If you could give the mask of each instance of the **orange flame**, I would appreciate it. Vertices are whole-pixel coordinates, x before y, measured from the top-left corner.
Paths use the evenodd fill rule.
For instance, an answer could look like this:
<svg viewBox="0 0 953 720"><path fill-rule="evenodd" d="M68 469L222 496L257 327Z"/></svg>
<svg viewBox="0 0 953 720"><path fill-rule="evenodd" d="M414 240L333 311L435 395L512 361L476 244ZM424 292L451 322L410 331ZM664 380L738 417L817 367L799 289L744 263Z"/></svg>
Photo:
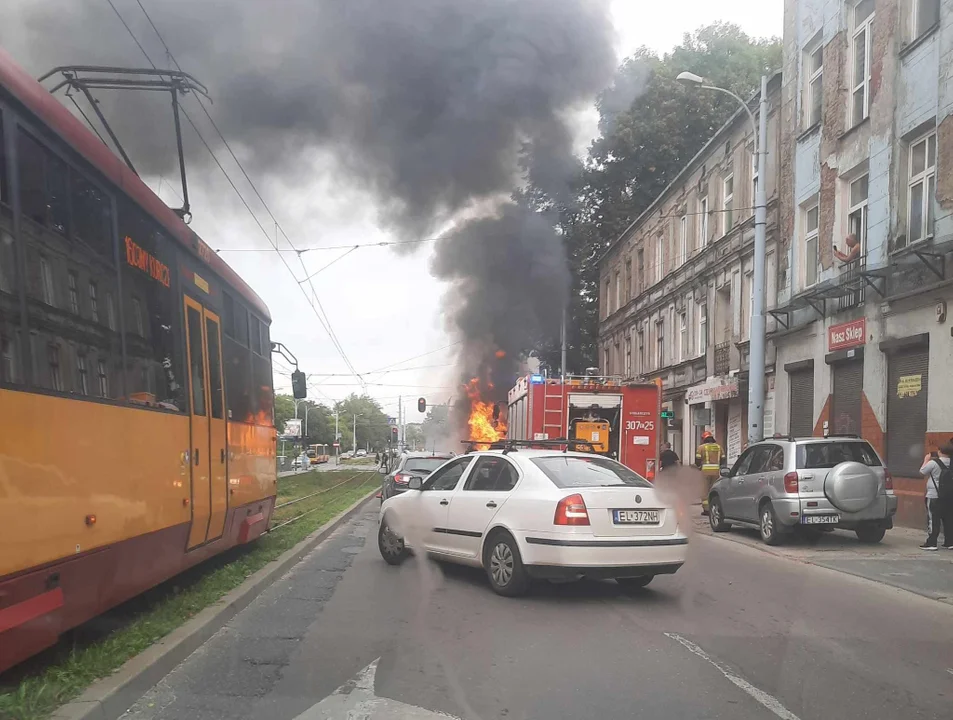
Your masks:
<svg viewBox="0 0 953 720"><path fill-rule="evenodd" d="M482 401L478 379L474 378L464 387L470 402L470 413L468 418L469 440L484 442L488 444L505 438L507 427L505 419L496 409L494 403Z"/></svg>

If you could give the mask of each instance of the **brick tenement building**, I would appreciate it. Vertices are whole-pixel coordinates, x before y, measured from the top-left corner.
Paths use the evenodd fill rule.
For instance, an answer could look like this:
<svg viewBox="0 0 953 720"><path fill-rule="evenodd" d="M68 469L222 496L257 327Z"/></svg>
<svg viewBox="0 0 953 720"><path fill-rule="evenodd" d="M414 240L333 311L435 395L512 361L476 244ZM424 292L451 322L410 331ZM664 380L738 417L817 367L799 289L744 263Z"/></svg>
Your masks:
<svg viewBox="0 0 953 720"><path fill-rule="evenodd" d="M857 433L868 439L885 458L901 502L898 517L902 524L921 525L925 482L917 473L926 450L953 435L953 337L948 309L953 297L953 0L785 0L781 102L780 199L781 226L775 316L780 324L773 336L776 352L776 426L794 434ZM846 238L856 237L857 249L852 251Z"/></svg>

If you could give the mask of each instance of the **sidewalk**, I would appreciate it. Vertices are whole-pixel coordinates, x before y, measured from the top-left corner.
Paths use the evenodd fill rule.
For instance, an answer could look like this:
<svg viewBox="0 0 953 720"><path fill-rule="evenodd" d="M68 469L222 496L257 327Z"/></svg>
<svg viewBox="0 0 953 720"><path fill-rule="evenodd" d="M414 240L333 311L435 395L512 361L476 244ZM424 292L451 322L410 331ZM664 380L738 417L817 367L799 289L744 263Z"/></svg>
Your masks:
<svg viewBox="0 0 953 720"><path fill-rule="evenodd" d="M762 543L756 530L734 526L730 532L716 534L715 537L756 547L768 553L846 573L899 588L933 599L953 604L953 550L923 551L918 547L926 537L925 532L908 528L896 527L888 531L881 543L874 545L861 544L852 531L837 530L811 538L795 535L790 537L780 546L770 547ZM707 517L700 516L700 505L692 508L695 531L712 536Z"/></svg>

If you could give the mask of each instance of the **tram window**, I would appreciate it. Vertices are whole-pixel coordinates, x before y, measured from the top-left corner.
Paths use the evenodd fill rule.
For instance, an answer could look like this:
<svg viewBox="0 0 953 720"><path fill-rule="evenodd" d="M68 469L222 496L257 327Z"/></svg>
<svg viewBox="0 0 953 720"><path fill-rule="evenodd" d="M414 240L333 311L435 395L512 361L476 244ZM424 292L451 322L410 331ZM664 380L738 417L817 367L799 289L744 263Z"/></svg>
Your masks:
<svg viewBox="0 0 953 720"><path fill-rule="evenodd" d="M190 371L192 403L192 411L194 415L205 416L205 384L201 313L190 305L187 309L187 321L189 344Z"/></svg>
<svg viewBox="0 0 953 720"><path fill-rule="evenodd" d="M250 318L250 346L255 354L261 354L261 337L260 322L253 314Z"/></svg>
<svg viewBox="0 0 953 720"><path fill-rule="evenodd" d="M22 359L29 346L31 384L39 389L70 394L75 397L96 396L118 399L123 395L121 336L95 319L90 295L82 290L92 285L107 297L118 292L118 275L112 258L91 252L81 243L72 242L64 235L71 226L68 213L71 182L85 182L77 170L66 165L31 136L20 133L17 145L39 164L31 169L19 163L19 182L30 199L21 211L39 223L24 222L22 237L26 271L23 277L26 292L28 325L16 350ZM103 206L108 208L111 201L105 193L98 191ZM18 368L17 374L21 383L27 374L23 368ZM36 206L40 202L41 192L45 210L42 214ZM6 264L3 250L0 246L0 263ZM111 247L111 235L104 241ZM0 326L4 336L10 334Z"/></svg>
<svg viewBox="0 0 953 720"><path fill-rule="evenodd" d="M20 205L22 214L40 225L47 226L47 209L44 152L39 143L27 134L20 132L18 136L17 156L18 160L18 181L20 193Z"/></svg>
<svg viewBox="0 0 953 720"><path fill-rule="evenodd" d="M258 409L256 417L256 423L270 426L274 424L273 407L272 371L270 357L253 356L252 360L255 388L258 400Z"/></svg>
<svg viewBox="0 0 953 720"><path fill-rule="evenodd" d="M219 339L218 325L213 321L206 319L206 331L208 351L210 401L210 409L211 417L217 419L224 419L222 395L223 388L222 383L221 358Z"/></svg>
<svg viewBox="0 0 953 720"><path fill-rule="evenodd" d="M271 346L269 329L268 325L262 323L261 329L262 347L262 356L270 359L271 355Z"/></svg>
<svg viewBox="0 0 953 720"><path fill-rule="evenodd" d="M108 196L78 173L72 173L71 193L74 233L77 238L111 264L114 260L112 218L110 203Z"/></svg>
<svg viewBox="0 0 953 720"><path fill-rule="evenodd" d="M151 221L127 201L122 201L119 207L120 261L123 283L123 330L126 340L126 397L132 403L182 412L187 408L183 373L184 335L181 331L173 276L175 264L172 243L159 232Z"/></svg>
<svg viewBox="0 0 953 720"><path fill-rule="evenodd" d="M231 338L227 337L223 341L223 356L225 368L226 395L228 412L228 419L245 422L253 422L255 410L251 392L252 387L251 358L250 351Z"/></svg>

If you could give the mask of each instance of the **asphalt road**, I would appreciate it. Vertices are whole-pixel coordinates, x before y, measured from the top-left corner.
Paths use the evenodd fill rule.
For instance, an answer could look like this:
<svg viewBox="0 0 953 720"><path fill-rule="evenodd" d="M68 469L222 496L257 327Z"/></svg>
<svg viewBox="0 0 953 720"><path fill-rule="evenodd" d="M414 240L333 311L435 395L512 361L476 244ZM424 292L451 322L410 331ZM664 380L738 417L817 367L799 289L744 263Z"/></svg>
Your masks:
<svg viewBox="0 0 953 720"><path fill-rule="evenodd" d="M759 719L943 718L953 717L953 606L894 588L715 537L696 535L691 542L689 561L676 576L658 578L641 594L627 598L612 582L541 586L531 597L515 600L494 596L480 572L413 559L399 569L385 565L376 548L376 500L358 514L141 699L125 716L129 720L177 718L255 718L316 720L320 718L522 718Z"/></svg>

